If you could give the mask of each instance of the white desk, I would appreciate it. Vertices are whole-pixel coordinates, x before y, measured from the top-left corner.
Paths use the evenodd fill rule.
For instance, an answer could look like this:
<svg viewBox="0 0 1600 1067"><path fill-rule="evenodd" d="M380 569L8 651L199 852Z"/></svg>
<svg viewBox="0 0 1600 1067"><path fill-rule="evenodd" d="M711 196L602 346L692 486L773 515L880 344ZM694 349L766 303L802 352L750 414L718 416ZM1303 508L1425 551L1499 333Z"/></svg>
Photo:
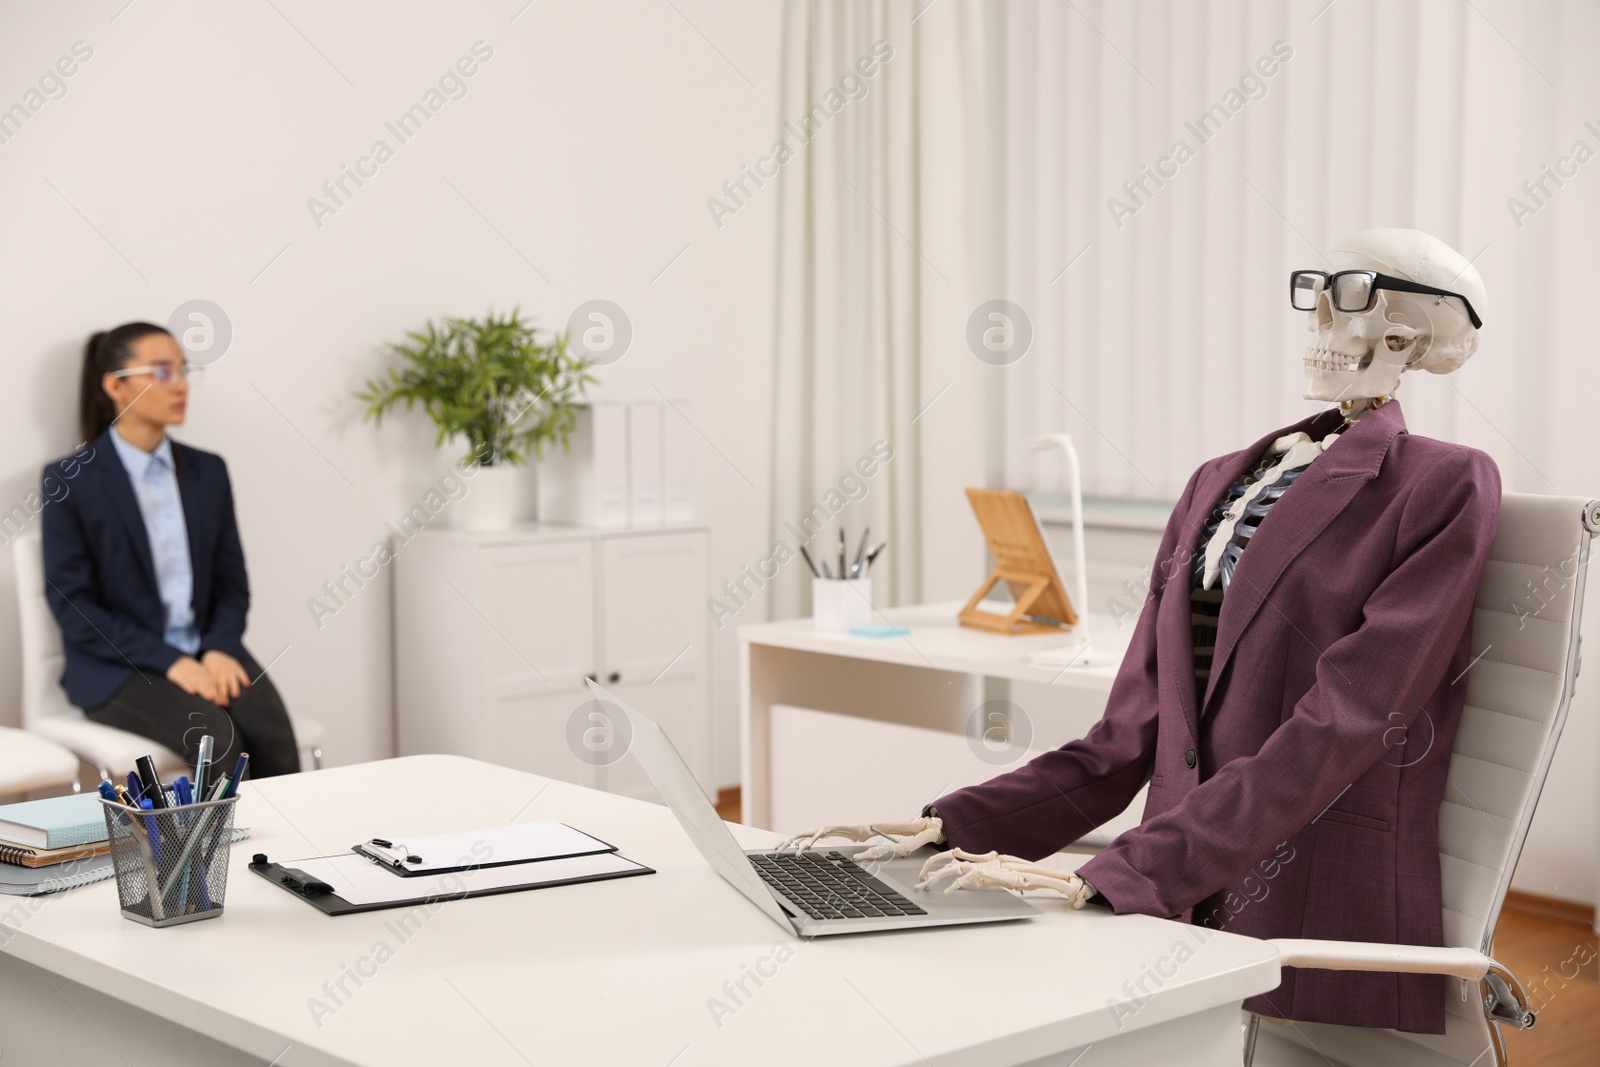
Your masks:
<svg viewBox="0 0 1600 1067"><path fill-rule="evenodd" d="M742 823L793 832L804 826L773 824L773 707L787 705L929 731L962 734L971 713L987 700L1003 698L1010 682L1031 683L1071 697L1091 721L1099 716L1118 670L1116 666L1065 669L1030 664L1028 655L1061 646L1066 640L1060 635L1001 636L958 625L960 601L884 609L874 617L909 629L905 637L872 638L815 629L809 618L739 627L741 662ZM1134 619L1091 614L1089 620L1095 650L1121 659L1132 633ZM1008 768L979 763L969 770L980 781ZM878 774L897 762L894 751L873 753ZM845 820L900 817L900 812L864 811ZM1041 748L1055 747L1078 734L1051 738ZM863 736L886 736L893 745L894 732L863 730ZM1039 734L1052 732L1041 722Z"/></svg>
<svg viewBox="0 0 1600 1067"><path fill-rule="evenodd" d="M1197 948L1198 927L1041 900L1042 917L1017 923L799 940L776 926L708 868L666 808L457 757L417 756L247 784L237 817L254 835L234 848L224 915L159 931L121 918L109 881L39 900L36 911L0 897L9 929L0 930L0 1054L6 1067L67 1062L232 1065L586 1064L648 1067L846 1062L853 1064L1065 1064L1091 1043L1118 1063L1238 1064L1240 1000L1279 984L1278 953L1264 942L1222 933ZM284 860L337 852L377 831L439 832L553 817L595 833L659 874L441 903L403 938L396 935L399 910L328 917L245 869L253 852ZM766 975L719 1025L709 1004L757 969ZM343 977L350 995L319 1023L308 1005ZM748 848L772 843L775 835L735 826Z"/></svg>

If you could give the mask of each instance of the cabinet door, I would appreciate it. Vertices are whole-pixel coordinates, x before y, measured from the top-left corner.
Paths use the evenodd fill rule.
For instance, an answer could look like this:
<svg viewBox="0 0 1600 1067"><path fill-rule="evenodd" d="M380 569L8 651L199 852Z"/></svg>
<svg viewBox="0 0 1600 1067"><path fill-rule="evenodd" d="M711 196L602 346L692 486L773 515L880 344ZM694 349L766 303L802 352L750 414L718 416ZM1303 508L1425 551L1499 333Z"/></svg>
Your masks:
<svg viewBox="0 0 1600 1067"><path fill-rule="evenodd" d="M593 548L588 540L524 545L489 546L479 549L476 582L476 631L483 682L480 759L582 785L596 785L595 768L577 756L569 742L571 719L588 697L582 679L595 670L593 608L594 589Z"/></svg>
<svg viewBox="0 0 1600 1067"><path fill-rule="evenodd" d="M712 790L709 691L709 630L706 604L708 584L706 534L702 531L684 533L609 537L602 541L602 623L601 652L602 682L616 694L660 724L704 788ZM636 761L626 757L605 767L606 789L651 800L657 797Z"/></svg>

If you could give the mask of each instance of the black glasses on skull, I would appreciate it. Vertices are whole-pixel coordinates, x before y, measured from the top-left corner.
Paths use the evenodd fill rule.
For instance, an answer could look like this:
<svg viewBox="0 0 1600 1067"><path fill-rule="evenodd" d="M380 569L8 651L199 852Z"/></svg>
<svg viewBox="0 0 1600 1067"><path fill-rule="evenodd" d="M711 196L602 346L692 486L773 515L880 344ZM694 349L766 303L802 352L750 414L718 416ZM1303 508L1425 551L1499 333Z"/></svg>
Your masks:
<svg viewBox="0 0 1600 1067"><path fill-rule="evenodd" d="M1329 290L1332 309L1346 313L1360 313L1372 309L1379 289L1453 298L1461 301L1474 328L1482 328L1482 322L1469 300L1461 294L1370 270L1344 270L1332 274L1310 270L1292 271L1290 278L1291 306L1300 311L1314 311L1321 292Z"/></svg>

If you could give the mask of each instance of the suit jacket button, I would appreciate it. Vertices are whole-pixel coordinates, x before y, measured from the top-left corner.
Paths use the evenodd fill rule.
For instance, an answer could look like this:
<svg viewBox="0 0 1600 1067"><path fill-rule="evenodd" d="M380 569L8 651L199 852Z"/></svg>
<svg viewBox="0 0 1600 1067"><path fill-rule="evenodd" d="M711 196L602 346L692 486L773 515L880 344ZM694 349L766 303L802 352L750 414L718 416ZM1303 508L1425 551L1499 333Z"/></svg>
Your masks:
<svg viewBox="0 0 1600 1067"><path fill-rule="evenodd" d="M1195 767L1197 760L1196 751L1192 748L1188 748L1184 755L1184 761L1187 767L1191 768Z"/></svg>

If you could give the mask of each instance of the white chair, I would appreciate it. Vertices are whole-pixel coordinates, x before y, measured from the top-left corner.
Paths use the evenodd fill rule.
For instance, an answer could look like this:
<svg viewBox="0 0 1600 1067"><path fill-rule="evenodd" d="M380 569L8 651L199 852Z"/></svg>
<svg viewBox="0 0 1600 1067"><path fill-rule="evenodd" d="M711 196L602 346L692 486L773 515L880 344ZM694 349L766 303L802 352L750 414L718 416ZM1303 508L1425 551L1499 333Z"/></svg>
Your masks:
<svg viewBox="0 0 1600 1067"><path fill-rule="evenodd" d="M1516 977L1489 956L1495 928L1566 718L1580 664L1580 626L1591 538L1600 533L1600 499L1505 493L1494 541L1475 598L1467 692L1439 815L1444 948L1275 939L1285 966L1454 974L1446 999L1446 1033L1438 1036L1251 1017L1245 1038L1244 1067L1251 1067L1252 1051L1264 1067L1388 1064L1415 1067L1504 1066L1508 1061L1498 1025L1531 1028L1536 1018Z"/></svg>
<svg viewBox="0 0 1600 1067"><path fill-rule="evenodd" d="M0 727L0 796L22 795L37 789L70 784L74 794L81 789L78 757L67 749L43 737L9 727Z"/></svg>
<svg viewBox="0 0 1600 1067"><path fill-rule="evenodd" d="M1566 717L1579 666L1580 622L1591 539L1600 531L1600 499L1504 493L1494 542L1476 594L1465 706L1455 739L1439 819L1444 948L1322 940L1273 939L1285 967L1452 974L1446 998L1446 1033L1438 1035L1280 1020L1246 1013L1243 1038L1243 1065L1265 1067L1489 1067L1508 1063L1498 1025L1530 1028L1536 1020L1517 977L1488 955L1497 921ZM1099 852L1115 835L1108 824L1063 851L1080 854Z"/></svg>
<svg viewBox="0 0 1600 1067"><path fill-rule="evenodd" d="M64 663L60 631L46 598L41 535L35 528L21 533L12 541L20 615L22 653L22 725L27 730L59 743L98 770L103 778L113 778L112 771L130 771L138 757L151 754L161 769L180 769L189 764L185 758L140 735L93 722L68 701L59 681ZM321 768L323 727L313 719L291 713L292 726L303 757L308 753L314 768Z"/></svg>

